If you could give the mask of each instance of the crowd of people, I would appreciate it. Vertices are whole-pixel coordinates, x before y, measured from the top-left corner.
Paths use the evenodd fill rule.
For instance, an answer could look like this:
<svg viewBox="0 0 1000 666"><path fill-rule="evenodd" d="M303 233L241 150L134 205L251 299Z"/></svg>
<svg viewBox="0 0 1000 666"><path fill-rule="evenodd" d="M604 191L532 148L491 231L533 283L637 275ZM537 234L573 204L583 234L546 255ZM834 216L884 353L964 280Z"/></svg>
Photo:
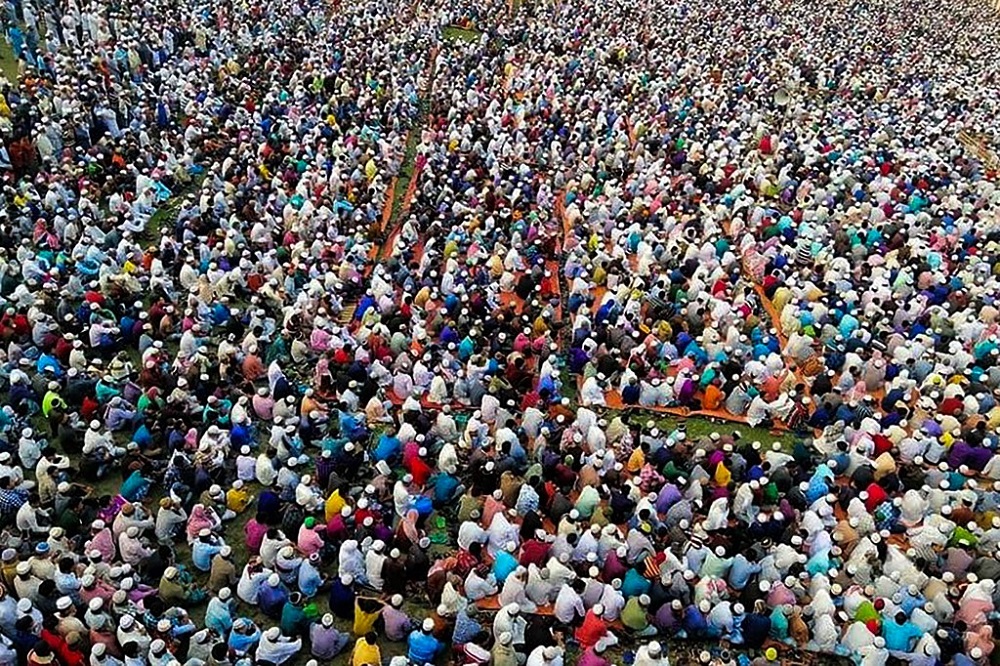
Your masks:
<svg viewBox="0 0 1000 666"><path fill-rule="evenodd" d="M983 665L993 661L1000 572L1000 217L994 158L1000 78L991 45L1000 37L1000 15L980 0L846 0L449 1L153 0L135 4L55 0L9 0L2 22L18 76L0 89L0 583L0 666L214 666L303 664L515 666L817 663Z"/></svg>

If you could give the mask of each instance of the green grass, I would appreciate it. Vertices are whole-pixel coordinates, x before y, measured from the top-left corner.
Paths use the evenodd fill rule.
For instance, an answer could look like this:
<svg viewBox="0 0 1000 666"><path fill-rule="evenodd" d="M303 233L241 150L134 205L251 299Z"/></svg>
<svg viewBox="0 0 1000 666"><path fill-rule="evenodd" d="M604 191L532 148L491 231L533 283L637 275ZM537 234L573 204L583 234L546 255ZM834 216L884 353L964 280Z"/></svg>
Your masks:
<svg viewBox="0 0 1000 666"><path fill-rule="evenodd" d="M442 28L442 38L446 41L461 41L469 43L475 42L479 40L482 34L480 31L455 25L452 25Z"/></svg>
<svg viewBox="0 0 1000 666"><path fill-rule="evenodd" d="M0 41L0 71L12 84L16 84L18 79L18 62L14 55L10 44L4 39Z"/></svg>
<svg viewBox="0 0 1000 666"><path fill-rule="evenodd" d="M697 440L709 436L713 433L724 435L738 433L743 441L751 442L760 441L765 449L770 448L775 443L780 444L783 451L790 452L796 441L795 435L789 432L775 431L762 427L752 427L742 423L710 418L702 416L680 417L642 409L632 409L628 410L605 410L604 414L609 420L619 415L626 417L629 423L645 432L650 421L662 432L668 433L676 429L681 422L685 424L688 440ZM576 402L571 400L572 405Z"/></svg>
<svg viewBox="0 0 1000 666"><path fill-rule="evenodd" d="M760 441L766 449L775 442L779 443L783 451L791 451L797 439L793 433L768 429L764 427L754 427L741 423L695 415L688 417L678 417L640 408L632 408L625 410L602 410L610 419L619 414L628 415L628 421L643 428L648 421L652 420L661 431L669 432L676 428L677 424L683 421L687 429L688 437L695 439L708 436L714 432L725 434L739 432L743 440L751 442ZM569 399L571 406L578 406L576 377L563 368L561 375L562 384L561 391L562 396Z"/></svg>
<svg viewBox="0 0 1000 666"><path fill-rule="evenodd" d="M389 225L390 229L395 227L403 210L406 194L414 174L417 148L420 142L420 136L423 118L427 114L422 110L420 118L420 124L414 126L408 134L403 159L393 193L393 206Z"/></svg>
<svg viewBox="0 0 1000 666"><path fill-rule="evenodd" d="M192 184L182 189L167 201L163 203L149 219L143 234L143 239L154 244L158 243L160 236L160 230L165 225L173 225L176 220L183 199L186 194L193 191L198 186ZM204 176L199 176L198 183Z"/></svg>
<svg viewBox="0 0 1000 666"><path fill-rule="evenodd" d="M761 427L753 427L740 423L697 416L682 418L655 414L657 418L652 418L660 430L669 432L676 428L679 423L684 422L689 438L696 439L709 436L714 432L722 434L729 434L737 431L743 440L751 442L760 441L766 448L776 442L780 444L783 451L790 451L797 438L791 433L771 430ZM647 422L642 420L644 412L638 411L632 417L633 421L638 421L641 425ZM653 417L654 413L648 413Z"/></svg>

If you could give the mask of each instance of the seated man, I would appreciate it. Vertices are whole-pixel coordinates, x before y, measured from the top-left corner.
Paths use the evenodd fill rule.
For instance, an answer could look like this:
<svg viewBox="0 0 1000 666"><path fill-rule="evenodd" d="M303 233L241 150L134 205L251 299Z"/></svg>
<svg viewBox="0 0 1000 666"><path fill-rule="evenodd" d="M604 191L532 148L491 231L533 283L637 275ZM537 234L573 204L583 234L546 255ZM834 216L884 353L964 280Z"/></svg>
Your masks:
<svg viewBox="0 0 1000 666"><path fill-rule="evenodd" d="M415 630L409 635L407 657L413 663L420 664L433 663L438 655L442 652L444 644L433 635L434 625L433 619L427 617L423 622L420 630Z"/></svg>

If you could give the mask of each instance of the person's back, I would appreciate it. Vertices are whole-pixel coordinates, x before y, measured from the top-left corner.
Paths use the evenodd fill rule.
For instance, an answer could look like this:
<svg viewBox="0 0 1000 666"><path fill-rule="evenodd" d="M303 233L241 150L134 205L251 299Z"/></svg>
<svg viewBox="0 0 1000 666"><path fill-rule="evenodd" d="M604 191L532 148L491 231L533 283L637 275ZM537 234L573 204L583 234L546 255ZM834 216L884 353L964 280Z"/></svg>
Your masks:
<svg viewBox="0 0 1000 666"><path fill-rule="evenodd" d="M356 642L352 656L351 662L352 666L380 666L381 662L381 654L378 645L376 644L377 636L374 632L370 632Z"/></svg>
<svg viewBox="0 0 1000 666"><path fill-rule="evenodd" d="M770 631L771 623L771 617L759 612L755 612L748 615L745 619L742 626L746 646L753 648L760 648L767 638Z"/></svg>
<svg viewBox="0 0 1000 666"><path fill-rule="evenodd" d="M433 629L433 621L429 618L424 621L423 629L412 631L408 639L408 658L413 663L419 664L432 663L441 647L441 643L430 633Z"/></svg>
<svg viewBox="0 0 1000 666"><path fill-rule="evenodd" d="M886 648L891 651L908 652L911 650L911 640L920 636L922 632L912 623L907 620L905 614L898 612L892 621L884 621L882 634L885 640Z"/></svg>

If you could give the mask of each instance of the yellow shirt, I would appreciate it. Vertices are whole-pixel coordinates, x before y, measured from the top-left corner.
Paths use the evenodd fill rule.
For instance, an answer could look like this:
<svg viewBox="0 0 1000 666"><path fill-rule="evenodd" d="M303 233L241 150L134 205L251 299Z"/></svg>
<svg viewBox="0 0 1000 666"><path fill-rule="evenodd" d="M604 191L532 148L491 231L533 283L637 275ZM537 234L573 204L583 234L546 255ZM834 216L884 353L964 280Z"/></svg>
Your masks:
<svg viewBox="0 0 1000 666"><path fill-rule="evenodd" d="M731 479L731 473L721 462L717 467L715 473L715 481L718 486L723 487L727 486Z"/></svg>
<svg viewBox="0 0 1000 666"><path fill-rule="evenodd" d="M353 634L362 636L373 630L377 621L381 615L382 606L380 604L376 610L370 612L363 609L357 599L355 602L355 611L353 627ZM380 664L380 661L373 661L372 664ZM355 655L357 657L357 645ZM375 650L379 650L376 645Z"/></svg>
<svg viewBox="0 0 1000 666"><path fill-rule="evenodd" d="M640 448L636 448L629 457L626 468L630 472L635 473L642 469L642 468L645 463L644 453Z"/></svg>
<svg viewBox="0 0 1000 666"><path fill-rule="evenodd" d="M533 334L536 336L542 335L547 332L549 328L545 318L540 315L533 321Z"/></svg>
<svg viewBox="0 0 1000 666"><path fill-rule="evenodd" d="M501 276L504 272L502 259L498 255L494 254L487 261L486 265L490 270L491 276L495 278Z"/></svg>
<svg viewBox="0 0 1000 666"><path fill-rule="evenodd" d="M327 522L340 513L342 509L346 504L344 500L340 495L339 490L334 490L325 503L325 519Z"/></svg>
<svg viewBox="0 0 1000 666"><path fill-rule="evenodd" d="M995 429L1000 427L1000 407L993 407L987 414L987 426L991 429Z"/></svg>
<svg viewBox="0 0 1000 666"><path fill-rule="evenodd" d="M352 666L361 666L370 665L379 666L381 663L381 657L378 645L369 645L363 637L356 642L352 658Z"/></svg>
<svg viewBox="0 0 1000 666"><path fill-rule="evenodd" d="M227 491L226 498L227 508L237 513L243 512L247 508L252 498L246 488L235 489L231 488Z"/></svg>

